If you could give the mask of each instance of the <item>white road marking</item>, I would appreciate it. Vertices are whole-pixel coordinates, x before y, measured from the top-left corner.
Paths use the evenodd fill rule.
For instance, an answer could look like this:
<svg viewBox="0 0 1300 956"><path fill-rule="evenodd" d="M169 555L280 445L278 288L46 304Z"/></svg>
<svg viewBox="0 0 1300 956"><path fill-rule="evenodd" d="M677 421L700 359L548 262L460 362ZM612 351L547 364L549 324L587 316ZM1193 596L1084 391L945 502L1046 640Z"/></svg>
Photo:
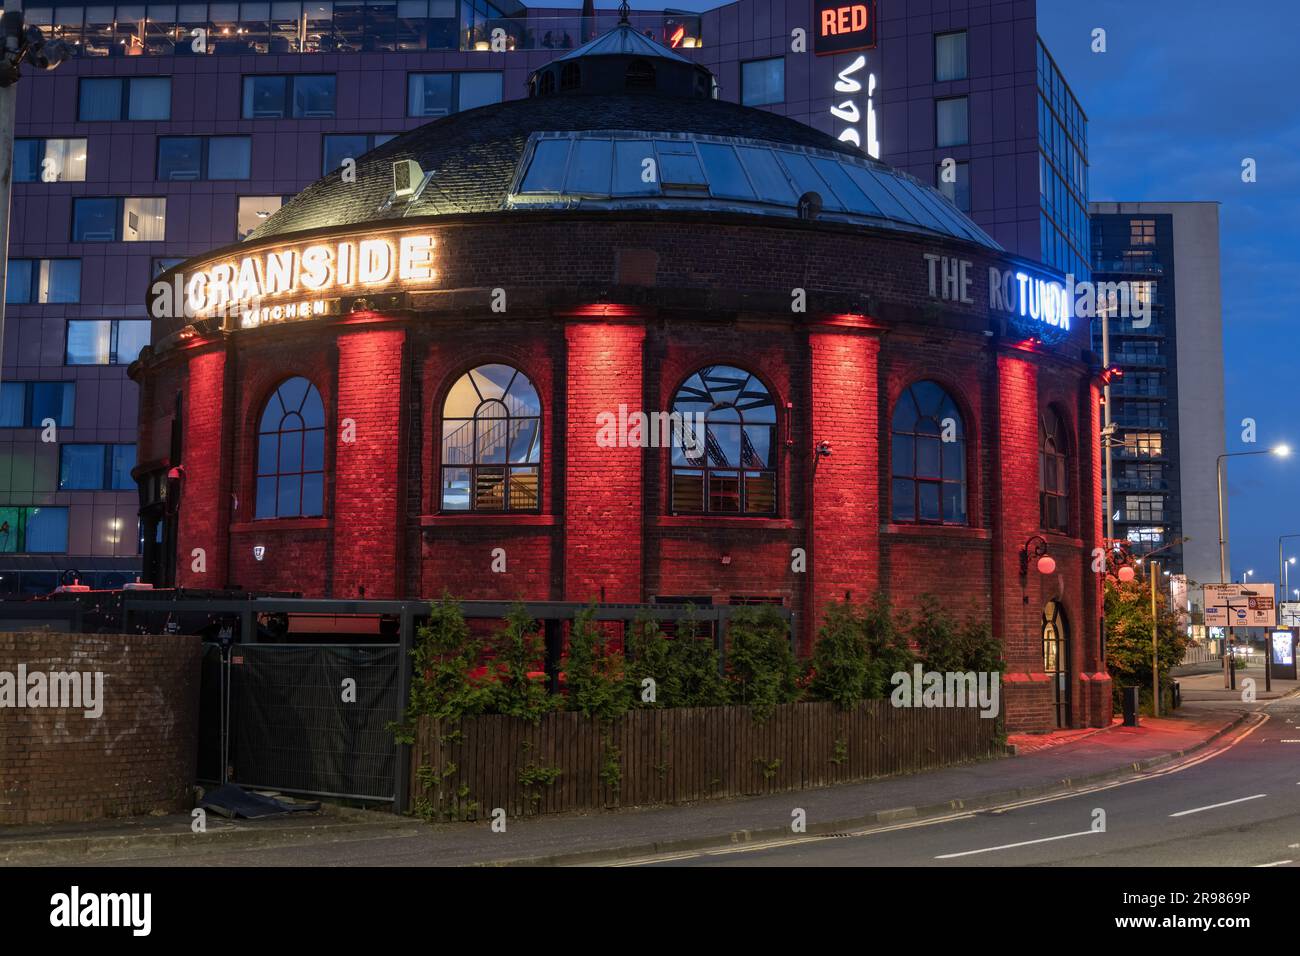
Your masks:
<svg viewBox="0 0 1300 956"><path fill-rule="evenodd" d="M933 858L937 859L948 859L1032 845L1103 832L1101 831L1087 830L1045 838L973 850L940 855Z"/></svg>
<svg viewBox="0 0 1300 956"><path fill-rule="evenodd" d="M1274 862L1256 865L1256 868L1264 868L1275 867L1289 864L1293 862L1292 860L1283 860Z"/></svg>
<svg viewBox="0 0 1300 956"><path fill-rule="evenodd" d="M959 811L942 816L907 821L880 827L871 827L847 832L846 837L863 837L905 829L933 826L972 818L979 812L1003 811L1071 799L1096 792L1114 789L1160 776L1180 772L1219 756L1252 734L1269 720L1269 714L1261 714L1238 734L1210 751L1192 756L1168 767L1137 773L1131 778L1041 797L1027 799L977 811ZM610 862L584 865L626 867L697 858L704 856L764 849L827 839L827 835L811 834L798 839L758 842L708 851L690 851ZM1097 831L1090 831L1045 839L1050 841ZM1046 842L1039 839L1028 843ZM972 853L989 852L983 849Z"/></svg>
<svg viewBox="0 0 1300 956"><path fill-rule="evenodd" d="M1233 800L1178 812L1168 815L1171 817L1180 817L1201 812L1262 798L1268 795L1262 793L1246 797L1240 798Z"/></svg>
<svg viewBox="0 0 1300 956"><path fill-rule="evenodd" d="M637 858L603 864L610 867L624 867L639 866L655 862L667 862L697 858L702 854L698 852L679 852L679 853Z"/></svg>

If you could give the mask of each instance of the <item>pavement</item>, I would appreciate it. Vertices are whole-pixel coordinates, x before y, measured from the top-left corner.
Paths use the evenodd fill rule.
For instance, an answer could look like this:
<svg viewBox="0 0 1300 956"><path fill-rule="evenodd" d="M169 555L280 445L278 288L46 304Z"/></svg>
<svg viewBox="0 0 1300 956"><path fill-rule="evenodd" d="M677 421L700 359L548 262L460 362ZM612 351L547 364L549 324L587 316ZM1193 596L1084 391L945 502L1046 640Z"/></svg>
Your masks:
<svg viewBox="0 0 1300 956"><path fill-rule="evenodd" d="M488 824L427 824L385 813L326 807L321 813L258 821L224 821L208 815L206 833L193 833L189 816L39 827L0 827L0 863L13 865L286 866L305 865L434 866L527 864L544 865L577 864L694 853L711 848L752 845L791 836L791 820L802 810L809 837L939 818L1069 792L1150 772L1206 747L1246 721L1253 706L1225 701L1184 708L1174 716L1142 720L1140 727L1112 726L1096 732L1050 735L1019 755L928 772L815 790L687 805L509 819L505 832L494 832Z"/></svg>
<svg viewBox="0 0 1300 956"><path fill-rule="evenodd" d="M1226 688L1222 667L1217 664L1205 664L1175 669L1173 678L1179 682L1184 702L1209 701L1231 701L1240 702L1248 680L1253 682L1253 689L1257 700L1273 700L1282 698L1294 693L1300 686L1300 681L1272 678L1270 690L1266 690L1266 682L1261 657L1252 658L1252 666L1236 669L1236 689Z"/></svg>
<svg viewBox="0 0 1300 956"><path fill-rule="evenodd" d="M1167 867L1189 872L1194 868L1217 867L1300 868L1300 700L1293 698L1270 701L1233 730L1190 756L1107 782L1072 788L1068 793L1007 803L987 810L959 810L936 818L861 829L831 836L792 836L752 845L654 854L619 861L618 865L694 867L737 866L878 866L957 867L968 866ZM1227 916L1241 916L1227 901L1217 910Z"/></svg>

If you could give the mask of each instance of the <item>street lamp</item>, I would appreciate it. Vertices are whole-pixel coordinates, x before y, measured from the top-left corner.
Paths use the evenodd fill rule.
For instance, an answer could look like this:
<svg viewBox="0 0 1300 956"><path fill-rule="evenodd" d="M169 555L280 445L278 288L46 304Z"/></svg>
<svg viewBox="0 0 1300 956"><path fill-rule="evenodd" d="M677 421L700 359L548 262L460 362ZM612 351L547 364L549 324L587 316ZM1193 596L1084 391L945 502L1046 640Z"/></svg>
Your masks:
<svg viewBox="0 0 1300 956"><path fill-rule="evenodd" d="M1055 571L1056 563L1054 558L1049 554L1046 540L1041 535L1034 535L1027 540L1019 553L1020 567L1020 577L1027 578L1030 556L1030 547L1033 546L1033 556L1037 558L1036 567L1040 574L1049 575Z"/></svg>
<svg viewBox="0 0 1300 956"><path fill-rule="evenodd" d="M1254 574L1253 568L1252 570L1247 570L1243 573L1242 578L1240 582L1243 585L1247 583L1247 579Z"/></svg>
<svg viewBox="0 0 1300 956"><path fill-rule="evenodd" d="M1224 525L1224 505L1223 492L1224 476L1223 461L1227 458L1270 454L1284 459L1290 455L1290 447L1284 443L1268 449L1256 451L1229 453L1220 454L1216 460L1216 470L1218 486L1218 518L1220 561L1220 583L1229 583L1226 566L1226 555Z"/></svg>
<svg viewBox="0 0 1300 956"><path fill-rule="evenodd" d="M1217 494L1220 564L1220 583L1230 583L1226 567L1226 546L1224 526L1224 471L1223 462L1227 458L1270 454L1284 459L1290 455L1290 447L1283 443L1271 448L1257 451L1229 453L1220 454L1216 459ZM1232 671L1232 663L1230 655L1225 655L1225 681L1230 682L1235 688L1235 675ZM1271 686L1270 654L1265 654L1265 667L1266 689ZM1235 630L1230 622L1228 629L1228 641L1224 643L1235 642Z"/></svg>
<svg viewBox="0 0 1300 956"><path fill-rule="evenodd" d="M1289 574L1286 564L1295 564L1296 560L1294 557L1290 558L1288 563L1283 561L1283 542L1288 539L1300 539L1300 532L1281 535L1278 538L1279 582L1289 581Z"/></svg>

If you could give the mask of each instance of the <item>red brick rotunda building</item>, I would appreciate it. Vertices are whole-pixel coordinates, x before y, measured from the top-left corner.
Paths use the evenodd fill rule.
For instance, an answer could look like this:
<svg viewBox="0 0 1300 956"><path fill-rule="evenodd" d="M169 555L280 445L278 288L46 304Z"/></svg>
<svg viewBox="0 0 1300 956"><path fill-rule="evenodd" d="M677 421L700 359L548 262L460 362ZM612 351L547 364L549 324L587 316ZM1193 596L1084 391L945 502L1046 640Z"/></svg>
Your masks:
<svg viewBox="0 0 1300 956"><path fill-rule="evenodd" d="M714 99L711 74L623 25L534 73L528 98L448 116L391 141L311 185L245 241L181 263L152 289L153 342L130 371L142 389L139 452L146 572L157 585L292 590L311 596L551 600L781 602L795 614L801 651L809 650L825 603L885 591L901 609L933 593L958 615L986 613L1007 647L1006 706L1011 729L1098 725L1110 719L1110 686L1100 654L1099 586L1090 555L1099 544L1098 381L1085 322L1070 322L1060 277L1007 253L933 189L867 157L857 148L788 119Z"/></svg>

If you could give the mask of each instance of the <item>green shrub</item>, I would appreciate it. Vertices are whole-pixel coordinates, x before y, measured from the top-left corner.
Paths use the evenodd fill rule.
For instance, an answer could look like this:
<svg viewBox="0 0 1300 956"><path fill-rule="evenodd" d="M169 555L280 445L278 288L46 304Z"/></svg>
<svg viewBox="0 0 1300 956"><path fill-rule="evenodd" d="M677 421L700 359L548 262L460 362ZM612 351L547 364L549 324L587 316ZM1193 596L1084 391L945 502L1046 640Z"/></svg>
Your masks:
<svg viewBox="0 0 1300 956"><path fill-rule="evenodd" d="M993 634L990 621L977 611L973 611L957 631L956 638L959 658L963 664L960 670L991 673L1002 673L1005 665L1003 644Z"/></svg>
<svg viewBox="0 0 1300 956"><path fill-rule="evenodd" d="M670 642L653 619L641 614L628 627L625 639L626 666L626 685L632 702L637 707L659 708L670 706L667 702L673 696L670 690L672 668L669 661ZM653 679L655 687L655 698L652 702L643 699L643 681L648 678Z"/></svg>
<svg viewBox="0 0 1300 956"><path fill-rule="evenodd" d="M863 623L851 603L833 602L827 606L823 623L819 630L812 660L813 676L808 689L812 699L832 701L842 710L850 709L865 697L870 669Z"/></svg>
<svg viewBox="0 0 1300 956"><path fill-rule="evenodd" d="M429 618L417 630L415 644L411 652L414 671L406 715L409 723L421 715L441 719L480 714L489 708L490 696L486 688L471 681L470 673L477 663L478 647L471 637L459 604L445 593L439 601L431 602Z"/></svg>
<svg viewBox="0 0 1300 956"><path fill-rule="evenodd" d="M544 655L543 639L537 627L537 622L529 617L521 604L515 603L503 627L496 637L496 654L493 663L494 680L489 684L492 711L499 714L521 717L536 721L543 715L557 709L558 700L549 695L544 682L530 676Z"/></svg>
<svg viewBox="0 0 1300 956"><path fill-rule="evenodd" d="M942 673L966 671L958 638L958 627L955 618L933 595L925 594L920 597L915 615L909 623L910 638L925 669Z"/></svg>
<svg viewBox="0 0 1300 956"><path fill-rule="evenodd" d="M888 598L883 592L876 592L864 609L861 620L868 661L867 673L864 688L864 696L868 699L881 699L889 696L892 689L891 678L894 673L909 672L916 659L908 643L906 629L897 623Z"/></svg>
<svg viewBox="0 0 1300 956"><path fill-rule="evenodd" d="M1115 710L1122 708L1122 688L1135 685L1140 688L1141 709L1149 714L1152 680L1152 617L1149 584L1140 578L1125 584L1108 575L1105 581L1104 608L1107 642L1107 666L1112 679ZM1162 702L1169 699L1169 670L1183 660L1187 641L1185 631L1179 627L1177 617L1169 610L1167 596L1157 590L1157 647Z"/></svg>
<svg viewBox="0 0 1300 956"><path fill-rule="evenodd" d="M625 664L622 652L611 650L595 619L595 607L589 607L575 617L570 633L564 667L568 708L602 721L611 721L621 716L629 709L631 698L624 672Z"/></svg>
<svg viewBox="0 0 1300 956"><path fill-rule="evenodd" d="M790 646L790 637L787 622L771 608L744 607L731 617L729 627L730 646L727 657L727 672L732 702L750 706L756 720L766 720L777 705L794 701L800 696L797 684L798 666Z"/></svg>
<svg viewBox="0 0 1300 956"><path fill-rule="evenodd" d="M669 667L669 699L667 707L698 707L724 705L728 699L727 686L720 672L718 654L712 638L699 636L697 623L692 618L678 623L676 637L668 642L667 662Z"/></svg>

